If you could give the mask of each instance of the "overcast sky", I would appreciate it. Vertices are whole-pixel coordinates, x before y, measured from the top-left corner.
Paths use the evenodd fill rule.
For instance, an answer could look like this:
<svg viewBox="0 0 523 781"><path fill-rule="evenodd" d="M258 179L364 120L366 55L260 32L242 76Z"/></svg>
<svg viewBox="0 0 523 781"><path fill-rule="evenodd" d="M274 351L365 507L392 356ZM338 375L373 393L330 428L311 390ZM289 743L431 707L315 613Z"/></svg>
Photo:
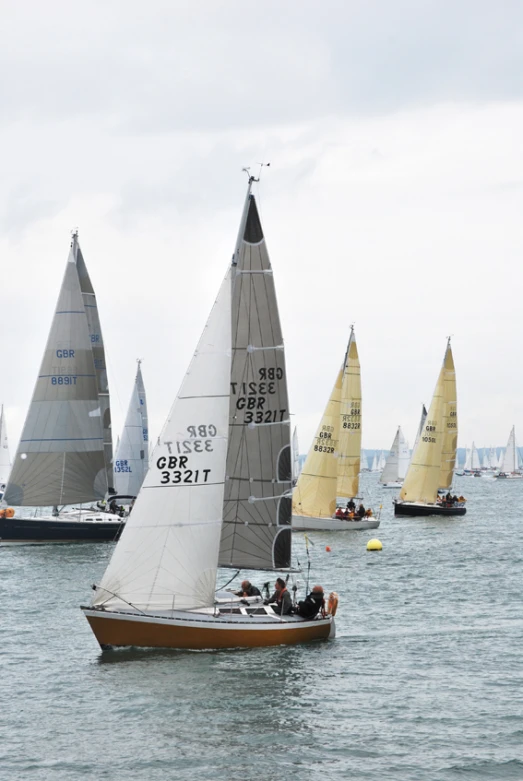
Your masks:
<svg viewBox="0 0 523 781"><path fill-rule="evenodd" d="M285 340L291 403L303 453L307 449L335 379L353 321L363 370L363 447L389 447L399 423L412 443L422 400L429 404L443 357L447 335L451 334L458 378L459 444L504 445L514 422L523 445L522 285L523 109L523 3L506 1L299 0L189 0L0 1L0 246L2 269L2 368L0 386L14 456L44 349L68 253L71 228L78 227L82 249L98 298L110 375L114 433L121 429L139 356L148 395L151 435L157 435L176 394L233 250L246 184L242 167L270 160L257 193L276 281Z"/></svg>

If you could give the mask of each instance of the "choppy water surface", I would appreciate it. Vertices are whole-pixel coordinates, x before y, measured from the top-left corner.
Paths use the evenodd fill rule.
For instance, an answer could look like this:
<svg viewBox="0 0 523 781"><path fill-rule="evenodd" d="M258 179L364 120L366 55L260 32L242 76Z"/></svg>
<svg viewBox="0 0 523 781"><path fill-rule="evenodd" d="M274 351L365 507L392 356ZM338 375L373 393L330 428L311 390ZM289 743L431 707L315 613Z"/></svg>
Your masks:
<svg viewBox="0 0 523 781"><path fill-rule="evenodd" d="M125 781L292 779L435 779L523 779L522 665L523 623L521 604L523 482L499 483L481 479L457 478L457 488L469 495L468 514L462 519L393 519L391 500L395 492L379 490L374 474L363 480L376 502L383 496L382 526L377 533L385 549L380 553L366 553L365 546L372 533L313 534L313 581L340 592L337 640L298 647L210 653L125 651L102 654L77 606L90 598L89 584L101 577L112 547L102 545L0 548L1 653L0 778L42 781L76 781L82 779ZM305 562L303 535L295 535L297 558Z"/></svg>

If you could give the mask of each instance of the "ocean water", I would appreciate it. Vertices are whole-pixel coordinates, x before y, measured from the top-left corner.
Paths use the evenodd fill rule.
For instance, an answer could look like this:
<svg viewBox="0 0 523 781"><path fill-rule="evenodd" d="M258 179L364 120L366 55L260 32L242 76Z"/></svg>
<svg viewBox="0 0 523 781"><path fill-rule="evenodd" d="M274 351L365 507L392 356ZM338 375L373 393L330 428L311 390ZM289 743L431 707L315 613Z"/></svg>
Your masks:
<svg viewBox="0 0 523 781"><path fill-rule="evenodd" d="M0 776L2 780L67 781L106 779L113 781L218 781L362 779L416 781L457 781L461 779L523 779L523 704L522 525L523 481L499 482L474 478L457 478L457 490L469 496L467 516L453 519L393 519L391 491L380 490L375 475L365 475L363 482L376 507L383 500L382 525L377 531L312 535L312 580L340 593L336 640L297 647L210 652L117 651L101 653L78 606L90 599L90 584L100 578L111 552L112 545L21 546L0 549L0 657L1 663ZM375 535L384 543L382 553L366 553L366 542ZM302 565L306 562L303 535L295 534L295 550ZM261 585L260 572L251 579Z"/></svg>

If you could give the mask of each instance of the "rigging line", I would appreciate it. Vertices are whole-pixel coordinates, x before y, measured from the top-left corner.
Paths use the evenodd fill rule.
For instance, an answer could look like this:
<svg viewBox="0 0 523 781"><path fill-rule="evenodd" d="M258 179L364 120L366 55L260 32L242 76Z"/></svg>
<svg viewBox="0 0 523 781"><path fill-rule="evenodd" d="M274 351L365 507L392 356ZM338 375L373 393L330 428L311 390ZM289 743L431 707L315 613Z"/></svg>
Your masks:
<svg viewBox="0 0 523 781"><path fill-rule="evenodd" d="M222 586L217 589L215 589L215 593L226 588L239 574L241 570L239 568L235 573L230 579L229 581Z"/></svg>

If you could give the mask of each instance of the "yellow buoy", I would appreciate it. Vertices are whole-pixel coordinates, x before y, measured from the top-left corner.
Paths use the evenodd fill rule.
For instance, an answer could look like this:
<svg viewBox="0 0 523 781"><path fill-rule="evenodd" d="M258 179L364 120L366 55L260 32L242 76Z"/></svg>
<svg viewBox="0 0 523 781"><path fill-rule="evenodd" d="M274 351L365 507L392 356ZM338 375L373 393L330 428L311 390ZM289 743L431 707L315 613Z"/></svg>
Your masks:
<svg viewBox="0 0 523 781"><path fill-rule="evenodd" d="M382 549L382 543L377 539L372 539L368 541L367 546L367 551L381 551Z"/></svg>

